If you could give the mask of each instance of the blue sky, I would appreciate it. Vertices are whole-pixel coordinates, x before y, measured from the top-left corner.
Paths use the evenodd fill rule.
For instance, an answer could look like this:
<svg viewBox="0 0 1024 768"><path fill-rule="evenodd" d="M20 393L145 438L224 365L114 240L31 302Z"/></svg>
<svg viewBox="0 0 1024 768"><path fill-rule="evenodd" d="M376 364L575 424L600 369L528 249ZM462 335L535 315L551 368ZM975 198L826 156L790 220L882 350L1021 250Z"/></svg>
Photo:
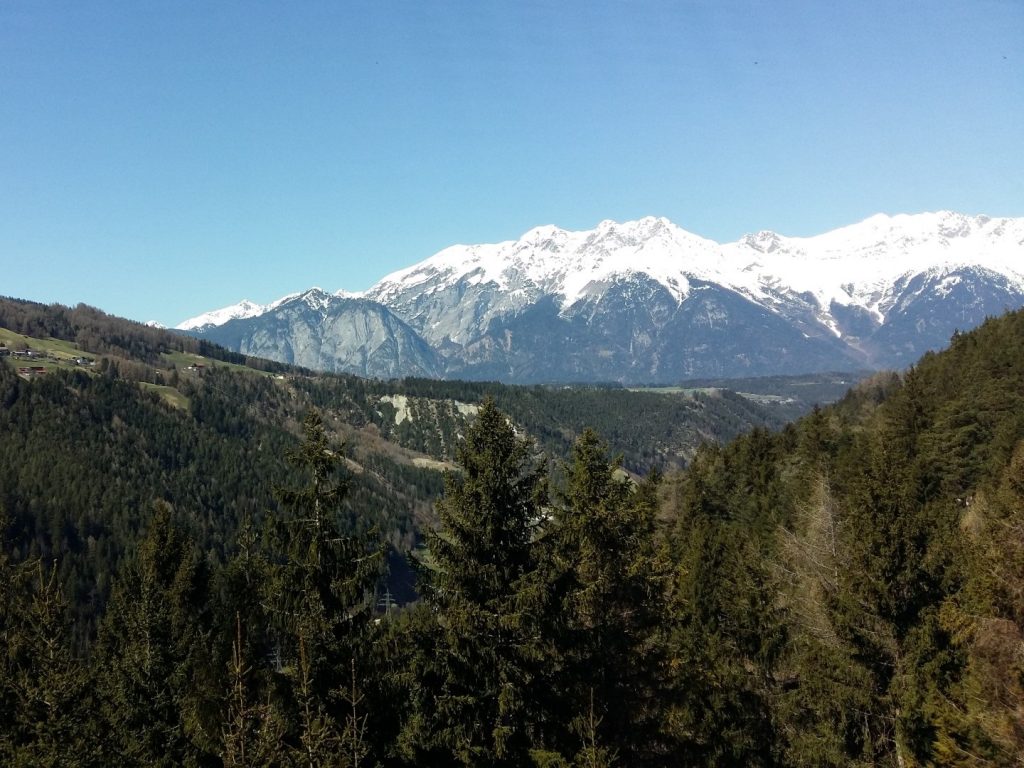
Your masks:
<svg viewBox="0 0 1024 768"><path fill-rule="evenodd" d="M119 315L168 323L246 298L264 302L307 287L364 290L386 273L416 262L450 244L509 240L542 223L583 230L603 220L664 215L690 231L724 242L760 228L807 236L881 213L947 209L998 216L1024 216L1024 3L1019 0L804 2L641 2L435 2L388 0L289 3L217 2L65 2L5 0L0 5L0 294L73 304L83 301Z"/></svg>

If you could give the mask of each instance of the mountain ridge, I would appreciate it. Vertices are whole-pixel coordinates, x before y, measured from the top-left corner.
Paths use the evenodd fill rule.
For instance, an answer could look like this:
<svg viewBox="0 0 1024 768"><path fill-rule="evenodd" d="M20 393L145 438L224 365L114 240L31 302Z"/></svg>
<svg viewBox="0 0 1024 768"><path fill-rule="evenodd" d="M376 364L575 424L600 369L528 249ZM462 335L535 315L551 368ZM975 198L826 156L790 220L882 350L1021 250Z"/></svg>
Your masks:
<svg viewBox="0 0 1024 768"><path fill-rule="evenodd" d="M1024 218L995 218L944 212L877 216L815 237L795 238L764 230L723 245L686 231L664 218L648 217L621 224L607 219L591 230L571 231L549 225L533 228L518 239L489 244L450 246L423 261L387 275L364 293L317 293L317 301L339 310L344 300L357 299L378 303L381 318L390 312L435 351L439 375L497 378L509 382L564 380L668 381L689 376L764 375L855 367L898 367L945 343L953 332L975 326L986 316L1024 304ZM226 322L270 319L303 292L261 307L247 301L182 322L177 328L201 335ZM381 375L424 374L423 364L413 371L392 357L370 366ZM349 338L335 343L366 361L376 354ZM366 373L340 359L322 361L326 369ZM279 359L272 349L256 347L244 351Z"/></svg>

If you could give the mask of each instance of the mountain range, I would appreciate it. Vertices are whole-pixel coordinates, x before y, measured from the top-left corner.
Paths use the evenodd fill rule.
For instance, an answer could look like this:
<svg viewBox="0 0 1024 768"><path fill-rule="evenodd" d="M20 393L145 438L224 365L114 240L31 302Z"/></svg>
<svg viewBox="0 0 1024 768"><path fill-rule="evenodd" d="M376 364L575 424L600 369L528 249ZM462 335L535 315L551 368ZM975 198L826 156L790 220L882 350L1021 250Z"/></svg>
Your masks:
<svg viewBox="0 0 1024 768"><path fill-rule="evenodd" d="M672 382L688 378L768 375L907 366L927 351L944 347L953 333L977 326L984 318L1024 305L1024 218L993 218L947 212L877 216L815 237L798 238L764 230L724 245L688 232L662 217L623 222L603 221L593 230L569 231L552 226L534 228L514 242L450 247L411 267L388 275L364 293L327 292L316 287L263 306L247 301L184 321L176 327L243 353L319 369L385 378L407 376L497 380L516 383L572 381Z"/></svg>

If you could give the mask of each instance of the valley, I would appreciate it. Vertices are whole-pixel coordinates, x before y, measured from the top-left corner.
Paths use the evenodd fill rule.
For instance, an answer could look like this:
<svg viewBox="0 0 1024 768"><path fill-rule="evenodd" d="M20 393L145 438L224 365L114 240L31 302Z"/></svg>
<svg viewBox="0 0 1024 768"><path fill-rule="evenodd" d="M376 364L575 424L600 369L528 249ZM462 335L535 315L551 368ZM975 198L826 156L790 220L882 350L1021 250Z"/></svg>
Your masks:
<svg viewBox="0 0 1024 768"><path fill-rule="evenodd" d="M112 317L98 310L3 299L0 303L0 474L2 614L12 651L0 664L0 707L6 707L0 755L32 763L64 735L87 765L103 765L125 752L217 765L243 740L259 739L269 764L288 764L318 728L389 765L422 765L473 742L482 755L496 749L490 731L475 728L449 740L446 729L475 717L506 717L523 745L511 764L566 764L582 747L572 714L584 692L608 723L586 737L638 765L717 765L726 753L749 765L866 765L913 757L927 763L960 748L1006 766L1020 746L1011 714L1021 701L1019 559L1020 494L1024 313L989 320L901 373L830 373L738 379L688 379L670 387L520 385L410 377L384 380L321 372L240 354L199 339ZM343 728L351 706L329 694L348 685L367 713L360 736ZM141 636L159 653L161 673L138 682ZM501 716L489 691L516 686L519 708ZM64 704L42 715L20 702L43 696ZM453 685L464 692L447 716L435 709ZM45 360L39 375L18 375L27 359ZM240 721L230 719L248 701L267 701ZM296 701L318 702L316 724ZM42 667L39 646L61 654ZM180 735L146 745L161 728Z"/></svg>

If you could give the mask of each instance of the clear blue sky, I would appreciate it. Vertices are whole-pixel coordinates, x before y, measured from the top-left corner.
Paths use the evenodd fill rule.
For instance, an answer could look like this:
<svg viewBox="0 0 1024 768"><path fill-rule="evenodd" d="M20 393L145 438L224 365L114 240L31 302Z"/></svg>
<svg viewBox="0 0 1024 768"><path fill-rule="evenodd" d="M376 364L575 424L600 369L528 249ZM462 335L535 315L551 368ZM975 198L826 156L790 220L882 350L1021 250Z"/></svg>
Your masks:
<svg viewBox="0 0 1024 768"><path fill-rule="evenodd" d="M723 242L762 228L809 236L874 214L946 209L1003 216L1024 216L1024 0L797 2L666 1L438 2L386 0L287 3L3 0L0 4L0 294L72 304L83 301L123 316L168 323L246 298L264 302L313 285L358 290L451 244L508 240L539 224L588 229L602 220L662 215L697 233Z"/></svg>

